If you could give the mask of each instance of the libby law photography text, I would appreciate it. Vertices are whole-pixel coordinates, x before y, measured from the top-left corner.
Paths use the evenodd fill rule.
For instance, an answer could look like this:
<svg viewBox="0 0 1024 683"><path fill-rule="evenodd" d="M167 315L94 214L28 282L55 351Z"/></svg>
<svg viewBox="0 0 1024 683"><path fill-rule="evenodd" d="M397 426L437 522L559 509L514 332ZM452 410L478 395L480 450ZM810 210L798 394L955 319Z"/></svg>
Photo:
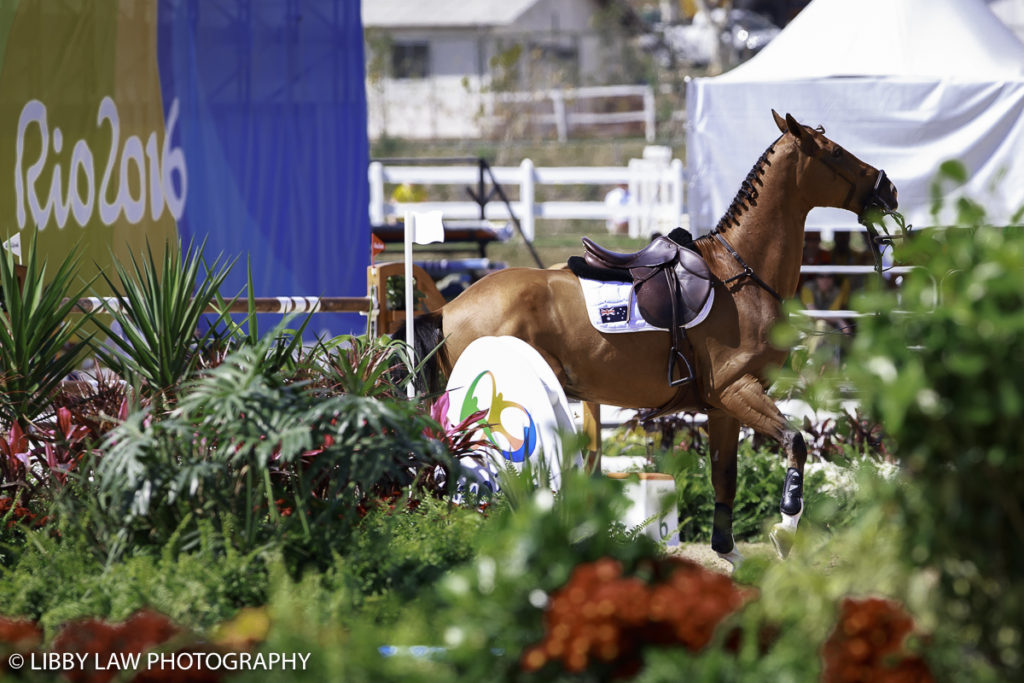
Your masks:
<svg viewBox="0 0 1024 683"><path fill-rule="evenodd" d="M198 651L193 652L159 653L79 653L57 652L32 653L27 656L13 654L8 659L9 668L16 670L26 667L34 671L77 671L81 670L104 671L154 670L167 671L224 670L228 671L291 670L305 670L311 653L261 653L233 652L223 653Z"/></svg>

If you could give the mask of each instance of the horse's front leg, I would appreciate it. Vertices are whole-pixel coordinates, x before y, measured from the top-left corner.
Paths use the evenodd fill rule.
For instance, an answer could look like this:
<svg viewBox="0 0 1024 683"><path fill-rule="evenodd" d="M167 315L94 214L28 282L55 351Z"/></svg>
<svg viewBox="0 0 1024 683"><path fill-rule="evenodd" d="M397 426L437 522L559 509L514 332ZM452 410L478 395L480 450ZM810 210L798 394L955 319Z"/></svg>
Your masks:
<svg viewBox="0 0 1024 683"><path fill-rule="evenodd" d="M768 535L773 544L779 557L785 559L793 545L798 524L804 510L803 499L803 473L807 455L806 446L802 435L799 431L787 429L782 441L787 454L787 470L780 507L782 522L774 525Z"/></svg>
<svg viewBox="0 0 1024 683"><path fill-rule="evenodd" d="M787 457L787 472L780 507L782 522L774 526L768 535L781 559L787 556L793 544L798 523L803 511L803 475L807 454L806 445L800 432L789 427L785 419L773 401L767 396L761 383L753 375L746 375L728 386L721 394L719 399L723 408L729 413L758 432L775 440L785 449Z"/></svg>
<svg viewBox="0 0 1024 683"><path fill-rule="evenodd" d="M714 410L709 412L708 418L711 471L711 478L715 496L715 502L711 546L721 557L727 560L735 567L742 563L743 557L736 548L732 530L733 509L737 488L737 453L740 422L723 411Z"/></svg>

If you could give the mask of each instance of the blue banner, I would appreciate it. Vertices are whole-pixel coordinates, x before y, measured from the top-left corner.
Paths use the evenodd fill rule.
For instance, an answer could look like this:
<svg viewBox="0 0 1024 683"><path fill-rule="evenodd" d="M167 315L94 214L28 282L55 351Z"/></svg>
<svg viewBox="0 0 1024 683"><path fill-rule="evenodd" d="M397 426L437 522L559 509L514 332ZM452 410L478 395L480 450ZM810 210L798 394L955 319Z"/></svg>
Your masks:
<svg viewBox="0 0 1024 683"><path fill-rule="evenodd" d="M186 188L176 188L187 196L176 228L184 243L206 239L206 256L240 257L222 293L229 297L246 286L247 259L251 265L256 296L363 296L366 292L366 269L369 264L368 155L362 26L359 0L158 0L157 27L158 68L167 132L182 153L187 169ZM361 333L366 320L357 314L316 314L308 330L317 334ZM277 321L273 316L263 316L261 330Z"/></svg>

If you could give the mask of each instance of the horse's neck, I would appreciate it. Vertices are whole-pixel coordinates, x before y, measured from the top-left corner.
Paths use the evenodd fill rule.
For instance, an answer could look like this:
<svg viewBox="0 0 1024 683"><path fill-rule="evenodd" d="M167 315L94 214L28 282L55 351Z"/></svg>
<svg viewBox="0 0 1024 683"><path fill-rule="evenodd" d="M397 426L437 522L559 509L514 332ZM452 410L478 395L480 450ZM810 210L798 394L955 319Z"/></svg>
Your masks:
<svg viewBox="0 0 1024 683"><path fill-rule="evenodd" d="M805 220L810 208L799 196L796 185L798 155L787 135L766 157L755 200L747 203L747 207L738 218L738 224L724 233L744 260L758 276L785 298L791 297L796 293L803 250Z"/></svg>

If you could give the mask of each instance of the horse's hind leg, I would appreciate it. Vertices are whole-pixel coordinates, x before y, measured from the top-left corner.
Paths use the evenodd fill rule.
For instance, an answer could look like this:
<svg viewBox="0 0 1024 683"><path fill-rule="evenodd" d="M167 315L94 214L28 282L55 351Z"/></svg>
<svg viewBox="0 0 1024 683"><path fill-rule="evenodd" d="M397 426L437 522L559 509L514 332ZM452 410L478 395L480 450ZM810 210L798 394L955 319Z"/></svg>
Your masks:
<svg viewBox="0 0 1024 683"><path fill-rule="evenodd" d="M753 375L746 375L722 390L719 400L723 408L732 415L758 432L774 439L784 447L788 461L787 473L780 505L783 521L773 527L769 535L780 557L785 558L792 546L798 522L803 511L803 473L807 455L806 446L801 433L789 427L784 417L775 404L765 393L762 385Z"/></svg>
<svg viewBox="0 0 1024 683"><path fill-rule="evenodd" d="M733 508L737 489L737 453L740 422L726 413L717 410L708 412L711 471L711 478L715 496L715 503L711 546L720 556L736 566L744 559L735 546L732 529Z"/></svg>

